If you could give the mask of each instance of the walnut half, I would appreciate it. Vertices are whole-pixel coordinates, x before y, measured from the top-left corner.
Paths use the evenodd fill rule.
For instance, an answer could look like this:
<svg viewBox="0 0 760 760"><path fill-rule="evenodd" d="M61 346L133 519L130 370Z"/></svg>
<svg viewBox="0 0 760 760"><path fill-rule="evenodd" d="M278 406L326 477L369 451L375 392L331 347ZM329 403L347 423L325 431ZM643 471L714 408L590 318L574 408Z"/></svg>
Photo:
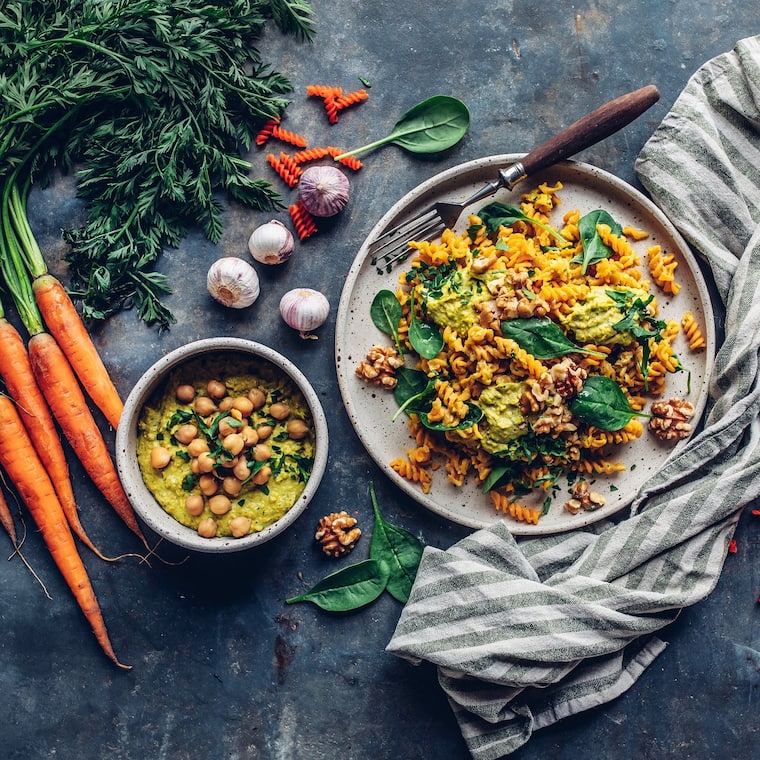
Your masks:
<svg viewBox="0 0 760 760"><path fill-rule="evenodd" d="M349 553L355 546L361 535L361 531L357 526L357 520L344 511L328 514L320 519L314 538L321 544L323 552L329 556L337 558Z"/></svg>
<svg viewBox="0 0 760 760"><path fill-rule="evenodd" d="M365 358L356 367L355 374L367 383L391 389L395 387L398 382L394 372L403 365L403 360L393 347L375 345L368 352Z"/></svg>
<svg viewBox="0 0 760 760"><path fill-rule="evenodd" d="M654 401L651 406L651 417L647 427L660 439L666 441L679 440L687 437L692 431L692 426L689 421L696 411L692 403L682 399L671 399L667 401Z"/></svg>

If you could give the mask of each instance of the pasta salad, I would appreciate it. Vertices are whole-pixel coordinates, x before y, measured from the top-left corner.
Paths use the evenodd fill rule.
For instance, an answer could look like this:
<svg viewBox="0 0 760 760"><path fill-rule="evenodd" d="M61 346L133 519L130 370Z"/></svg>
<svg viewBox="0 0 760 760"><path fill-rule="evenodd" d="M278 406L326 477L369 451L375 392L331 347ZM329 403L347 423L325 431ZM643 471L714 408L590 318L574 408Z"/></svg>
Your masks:
<svg viewBox="0 0 760 760"><path fill-rule="evenodd" d="M493 201L471 216L465 232L446 229L439 240L411 242L409 268L400 274L396 290L379 290L371 305L371 319L389 338L388 345L373 345L355 369L360 379L392 392L399 407L394 418L407 417L412 446L388 463L401 476L417 483L425 494L433 487L433 473L441 467L451 484L458 486L475 477L498 511L535 525L551 506L561 475L573 486L562 506L571 513L599 508L605 497L593 489L593 476L624 470L615 451L645 434L674 442L691 434L694 407L686 398L666 398L668 375L685 371L672 344L682 329L692 351L706 347L699 325L689 311L680 322L658 317L657 291L673 296L678 293L675 256L650 245L643 263L630 242L645 239L648 231L622 227L602 208L583 215L575 209L565 213L556 227L550 220L561 201L562 184L543 184L522 196L519 208Z"/></svg>

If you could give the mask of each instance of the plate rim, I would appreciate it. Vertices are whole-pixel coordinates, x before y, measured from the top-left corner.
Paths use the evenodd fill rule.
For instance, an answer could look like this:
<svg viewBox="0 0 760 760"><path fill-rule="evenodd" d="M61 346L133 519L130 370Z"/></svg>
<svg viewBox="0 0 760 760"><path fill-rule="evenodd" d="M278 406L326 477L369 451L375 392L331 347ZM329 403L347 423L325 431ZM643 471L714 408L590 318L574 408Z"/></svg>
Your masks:
<svg viewBox="0 0 760 760"><path fill-rule="evenodd" d="M421 506L435 514L456 524L475 529L485 528L502 522L514 536L533 537L569 532L586 527L601 520L614 517L633 503L641 487L612 513L585 512L567 526L526 525L494 511L492 521L488 522L474 518L469 520L439 504L420 490L418 485L398 475L372 448L360 429L349 399L347 367L342 357L348 323L348 312L356 282L370 254L369 247L386 229L413 213L415 204L437 188L461 175L492 168L496 171L522 159L525 153L509 153L486 156L455 165L433 175L408 191L387 210L374 225L358 250L345 277L336 314L335 333L335 366L342 403L354 431L365 450L390 481ZM568 167L622 193L653 217L677 243L693 275L705 318L702 328L706 340L704 381L697 399L695 421L700 422L706 407L709 382L715 358L716 344L715 318L709 290L697 257L683 236L658 206L636 187L604 169L578 159L566 159L554 165ZM693 435L675 446L658 469L691 439ZM515 189L530 180L527 176ZM549 167L536 175L544 174L553 167Z"/></svg>

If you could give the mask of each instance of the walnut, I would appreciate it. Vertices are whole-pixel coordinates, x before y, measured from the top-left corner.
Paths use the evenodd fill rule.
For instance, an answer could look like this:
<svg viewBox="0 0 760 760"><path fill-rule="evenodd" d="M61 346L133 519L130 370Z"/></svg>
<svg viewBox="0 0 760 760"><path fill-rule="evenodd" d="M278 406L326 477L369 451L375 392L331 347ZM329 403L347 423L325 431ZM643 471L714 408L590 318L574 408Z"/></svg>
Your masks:
<svg viewBox="0 0 760 760"><path fill-rule="evenodd" d="M660 439L666 441L677 440L687 437L692 431L692 426L689 422L695 412L694 405L684 399L672 399L668 401L654 401L651 406L652 415L647 427Z"/></svg>
<svg viewBox="0 0 760 760"><path fill-rule="evenodd" d="M587 376L586 370L577 364L571 358L567 357L550 368L550 374L554 383L554 386L559 395L566 399L575 397L580 391Z"/></svg>
<svg viewBox="0 0 760 760"><path fill-rule="evenodd" d="M589 485L585 480L580 480L575 485L571 493L571 497L564 505L564 509L572 514L576 514L583 510L588 511L592 511L604 505L605 499L603 495L597 492L590 490Z"/></svg>
<svg viewBox="0 0 760 760"><path fill-rule="evenodd" d="M314 538L321 544L323 552L329 556L338 557L348 554L355 546L361 535L361 530L356 526L357 520L344 511L328 514L320 519Z"/></svg>
<svg viewBox="0 0 760 760"><path fill-rule="evenodd" d="M563 404L560 396L556 393L550 403L539 418L533 423L532 428L536 434L558 434L564 432L577 430L577 426L573 421L573 415L567 406Z"/></svg>
<svg viewBox="0 0 760 760"><path fill-rule="evenodd" d="M355 370L356 375L369 384L381 386L390 389L394 388L398 382L394 372L403 365L403 360L394 348L375 345L369 350L364 360L359 363Z"/></svg>

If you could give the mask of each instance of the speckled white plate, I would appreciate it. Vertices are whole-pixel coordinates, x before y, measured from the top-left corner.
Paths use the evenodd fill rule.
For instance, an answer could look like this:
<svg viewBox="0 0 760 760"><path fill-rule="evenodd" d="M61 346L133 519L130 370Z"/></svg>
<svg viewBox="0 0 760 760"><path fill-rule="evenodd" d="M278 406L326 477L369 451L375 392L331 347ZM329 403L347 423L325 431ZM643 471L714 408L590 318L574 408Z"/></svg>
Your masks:
<svg viewBox="0 0 760 760"><path fill-rule="evenodd" d="M616 452L615 459L626 463L627 471L595 479L594 488L605 496L606 504L596 511L571 515L561 507L568 496L567 484L562 481L551 508L534 527L498 514L473 478L458 488L449 483L442 469L434 473L433 484L428 494L393 471L387 464L413 446L404 414L394 422L390 421L397 408L393 394L368 385L355 377L355 367L373 344L390 345L390 339L373 325L369 312L371 301L380 288L395 290L399 276L408 266L400 263L390 274L379 270L368 254L369 244L385 230L437 200L461 201L495 178L498 169L519 160L520 155L509 154L483 158L444 171L415 188L394 205L376 225L355 258L347 276L338 309L336 328L336 364L339 384L345 407L357 434L370 455L397 486L431 511L462 525L481 528L503 519L517 535L539 535L571 530L605 518L630 505L641 485L662 465L674 449L648 434ZM680 360L690 373L680 372L668 377L668 396L685 396L695 404L697 421L706 405L707 385L715 350L714 322L708 289L695 259L684 240L660 210L640 192L607 172L581 162L567 161L521 182L512 193L504 189L461 214L457 229L464 230L468 216L493 199L516 205L521 195L543 181L553 184L558 180L564 185L559 194L562 202L552 218L556 226L567 210L579 209L582 214L598 208L607 209L620 224L648 230L651 237L633 244L646 268L646 248L656 243L677 256L676 278L682 289L672 298L656 290L661 318L679 320L686 310L691 310L702 327L708 346L703 352L691 353L682 334L674 343ZM687 394L687 379L690 375L691 392Z"/></svg>

